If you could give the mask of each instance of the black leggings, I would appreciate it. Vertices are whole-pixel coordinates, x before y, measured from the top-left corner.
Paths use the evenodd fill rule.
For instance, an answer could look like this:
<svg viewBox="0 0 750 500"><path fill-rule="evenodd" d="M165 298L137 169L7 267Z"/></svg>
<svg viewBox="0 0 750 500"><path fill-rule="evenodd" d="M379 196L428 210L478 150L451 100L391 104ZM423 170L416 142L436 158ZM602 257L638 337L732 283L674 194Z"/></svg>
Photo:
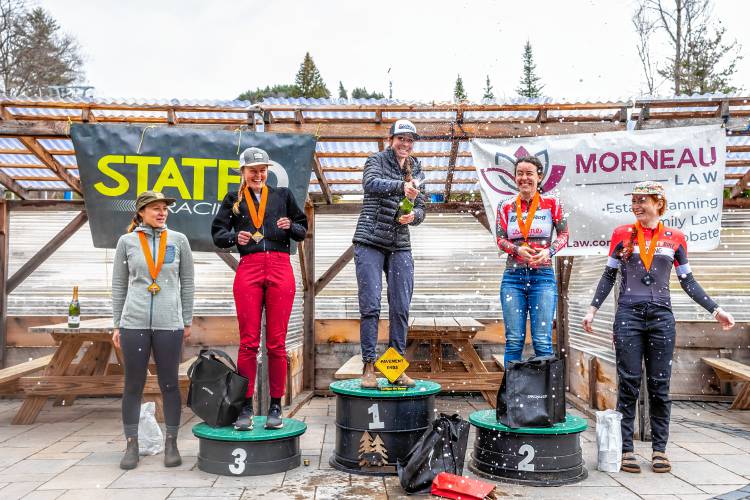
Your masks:
<svg viewBox="0 0 750 500"><path fill-rule="evenodd" d="M141 403L149 361L152 349L156 365L158 380L163 398L163 406L167 435L176 436L180 424L181 406L181 399L178 382L178 369L181 359L183 335L183 330L141 330L120 328L120 342L124 361L125 382L122 403L122 419L126 437L137 437Z"/></svg>

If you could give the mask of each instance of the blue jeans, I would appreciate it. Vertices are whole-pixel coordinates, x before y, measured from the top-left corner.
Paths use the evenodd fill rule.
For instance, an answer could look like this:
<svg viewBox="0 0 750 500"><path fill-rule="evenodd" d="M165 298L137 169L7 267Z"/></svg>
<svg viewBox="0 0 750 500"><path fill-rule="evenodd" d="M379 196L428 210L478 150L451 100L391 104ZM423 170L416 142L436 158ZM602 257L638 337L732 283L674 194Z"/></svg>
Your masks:
<svg viewBox="0 0 750 500"><path fill-rule="evenodd" d="M523 267L505 269L500 291L500 298L502 306L506 340L504 359L505 367L511 361L521 360L526 334L526 322L529 315L531 324L531 336L536 356L552 355L552 325L555 313L557 300L557 288L553 268L532 269Z"/></svg>
<svg viewBox="0 0 750 500"><path fill-rule="evenodd" d="M374 362L377 357L376 351L382 287L382 276L385 271L388 288L387 293L389 309L389 347L393 347L403 356L406 346L410 302L413 294L414 266L411 251L387 251L369 245L355 244L354 254L360 314L360 337L363 362Z"/></svg>

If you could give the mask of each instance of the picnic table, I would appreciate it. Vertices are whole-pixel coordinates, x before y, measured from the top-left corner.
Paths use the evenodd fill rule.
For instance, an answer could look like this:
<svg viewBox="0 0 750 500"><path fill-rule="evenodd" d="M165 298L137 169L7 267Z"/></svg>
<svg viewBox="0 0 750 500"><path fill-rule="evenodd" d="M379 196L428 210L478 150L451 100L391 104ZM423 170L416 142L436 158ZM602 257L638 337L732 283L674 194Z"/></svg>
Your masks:
<svg viewBox="0 0 750 500"><path fill-rule="evenodd" d="M24 400L12 424L33 424L49 397L56 397L54 406L72 406L77 396L122 396L124 385L122 354L112 341L113 323L111 317L81 321L80 328L72 329L65 323L42 326L30 327L29 332L51 335L58 344L53 355L29 362L27 367L10 367L5 377L0 376L1 392L13 391L24 395ZM150 363L144 391L144 401L155 401L157 419L163 421L161 394L154 365ZM193 359L181 363L179 370L179 383L184 402L189 384L186 372Z"/></svg>
<svg viewBox="0 0 750 500"><path fill-rule="evenodd" d="M493 356L492 360L486 361L482 360L472 342L477 333L485 329L483 324L470 317L428 317L424 318L410 318L405 356L410 365L406 373L413 378L438 382L444 391L467 392L479 391L492 406L496 406L496 393L502 379L503 369L499 357ZM355 378L361 376L363 367L360 355L355 355L336 372L335 378L340 379ZM429 344L429 359L417 358L419 347L424 344ZM459 359L444 359L444 345L451 346Z"/></svg>

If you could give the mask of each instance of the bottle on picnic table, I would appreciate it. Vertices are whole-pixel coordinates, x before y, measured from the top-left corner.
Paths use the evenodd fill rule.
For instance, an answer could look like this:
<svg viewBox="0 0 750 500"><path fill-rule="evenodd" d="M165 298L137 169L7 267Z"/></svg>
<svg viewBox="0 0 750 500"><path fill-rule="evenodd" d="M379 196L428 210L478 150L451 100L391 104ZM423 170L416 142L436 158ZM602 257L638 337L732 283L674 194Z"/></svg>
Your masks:
<svg viewBox="0 0 750 500"><path fill-rule="evenodd" d="M80 328L80 307L78 299L78 286L73 286L73 297L69 305L68 314L68 328Z"/></svg>
<svg viewBox="0 0 750 500"><path fill-rule="evenodd" d="M414 207L414 201L406 196L399 202L399 207L396 213L395 220L397 221L401 216L410 214ZM418 179L414 179L411 181L415 188L418 188Z"/></svg>

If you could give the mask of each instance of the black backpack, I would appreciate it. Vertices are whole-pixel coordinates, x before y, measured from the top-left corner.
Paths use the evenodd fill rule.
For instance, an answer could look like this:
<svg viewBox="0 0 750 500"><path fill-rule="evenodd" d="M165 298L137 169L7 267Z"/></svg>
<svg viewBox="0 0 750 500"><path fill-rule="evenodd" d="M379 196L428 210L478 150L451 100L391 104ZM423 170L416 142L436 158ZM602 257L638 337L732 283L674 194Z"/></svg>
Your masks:
<svg viewBox="0 0 750 500"><path fill-rule="evenodd" d="M248 379L236 373L236 366L231 357L221 350L209 349L201 349L197 360L189 367L187 375L191 381L187 401L187 406L206 423L213 427L221 427L231 425L236 419L245 400L248 383Z"/></svg>

